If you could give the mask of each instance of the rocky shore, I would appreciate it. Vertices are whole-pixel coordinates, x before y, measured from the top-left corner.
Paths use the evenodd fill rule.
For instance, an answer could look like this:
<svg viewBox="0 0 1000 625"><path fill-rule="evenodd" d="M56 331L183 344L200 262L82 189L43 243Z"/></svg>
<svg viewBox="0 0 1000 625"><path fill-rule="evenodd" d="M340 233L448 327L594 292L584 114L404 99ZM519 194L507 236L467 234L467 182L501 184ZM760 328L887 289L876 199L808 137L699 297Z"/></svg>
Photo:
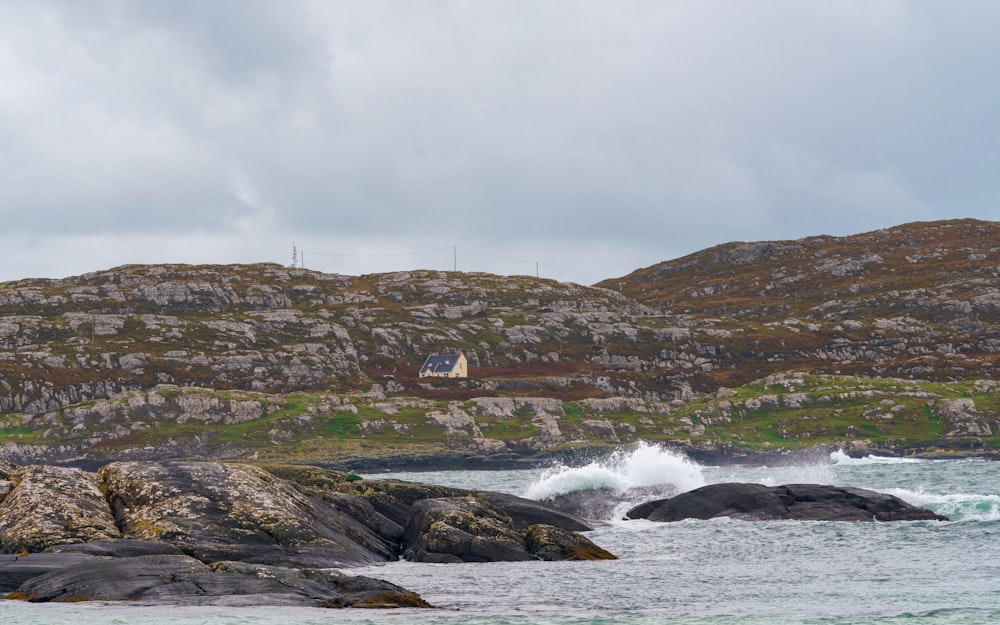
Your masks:
<svg viewBox="0 0 1000 625"><path fill-rule="evenodd" d="M350 473L307 465L200 462L112 462L93 472L47 465L17 466L0 460L0 596L33 602L102 600L197 605L296 605L320 607L432 607L415 592L378 579L349 575L337 570L400 559L416 562L447 563L548 560L602 560L616 557L581 534L595 528L588 519L609 499L601 490L577 491L555 502L541 502L506 494L392 480L364 479ZM751 521L774 520L876 521L948 520L890 495L862 489L806 484L775 486L729 483L710 485L632 508L626 518L665 521L727 517Z"/></svg>
<svg viewBox="0 0 1000 625"><path fill-rule="evenodd" d="M588 522L549 505L507 495L387 480L360 480L355 475L315 467L197 462L141 463L125 462L107 464L94 473L62 467L0 464L0 590L7 598L31 601L121 600L239 605L301 605L331 607L431 607L415 593L383 581L346 575L333 570L404 558L427 562L465 562L615 558L579 533L593 528Z"/></svg>

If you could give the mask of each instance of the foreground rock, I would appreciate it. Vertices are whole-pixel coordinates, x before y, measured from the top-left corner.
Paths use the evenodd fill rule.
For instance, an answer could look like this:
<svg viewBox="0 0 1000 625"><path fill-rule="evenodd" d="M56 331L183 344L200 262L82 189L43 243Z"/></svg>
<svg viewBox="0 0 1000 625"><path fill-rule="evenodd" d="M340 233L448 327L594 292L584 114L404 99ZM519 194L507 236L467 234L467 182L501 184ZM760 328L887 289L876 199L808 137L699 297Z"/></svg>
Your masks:
<svg viewBox="0 0 1000 625"><path fill-rule="evenodd" d="M618 557L597 545L581 534L564 530L550 525L539 524L530 526L525 530L526 546L527 550L542 560L556 561L565 560L612 560Z"/></svg>
<svg viewBox="0 0 1000 625"><path fill-rule="evenodd" d="M99 473L107 485L111 507L125 537L168 542L202 561L236 560L270 565L326 568L369 564L395 558L392 547L362 523L256 466L223 463L172 462L160 464L138 463L113 463L102 468Z"/></svg>
<svg viewBox="0 0 1000 625"><path fill-rule="evenodd" d="M894 496L864 489L810 484L795 484L771 487L750 483L724 483L710 485L686 492L669 499L647 502L628 511L627 518L667 522L691 518L704 519L723 517L745 520L813 520L842 521L884 521L949 520L928 510L913 506Z"/></svg>
<svg viewBox="0 0 1000 625"><path fill-rule="evenodd" d="M371 481L316 467L187 462L147 463L126 462L104 465L97 474L50 466L2 467L10 491L0 494L0 593L31 601L128 600L226 605L323 605L331 607L427 607L417 595L387 583L328 571L334 567L357 566L398 559L403 552L409 559L432 562L605 559L615 557L574 531L592 529L584 520L545 504L508 495L394 481Z"/></svg>
<svg viewBox="0 0 1000 625"><path fill-rule="evenodd" d="M581 516L561 506L550 502L531 500L507 494L483 491L476 491L476 496L503 510L506 514L510 515L515 526L518 530L523 530L532 525L548 525L572 532L590 531L595 528ZM602 517L585 517L589 518L604 518Z"/></svg>
<svg viewBox="0 0 1000 625"><path fill-rule="evenodd" d="M406 525L412 514L412 507L416 502L427 499L474 497L485 501L509 515L518 529L523 529L529 525L542 523L556 526L569 531L589 531L595 527L582 518L554 505L501 493L422 484L395 480L361 480L352 482L338 481L330 483L326 487L338 492L359 496L371 503L376 511L402 526Z"/></svg>
<svg viewBox="0 0 1000 625"><path fill-rule="evenodd" d="M42 551L54 545L88 542L121 537L96 475L61 467L47 466L29 466L16 469L9 474L12 487L0 506L0 546L9 553Z"/></svg>
<svg viewBox="0 0 1000 625"><path fill-rule="evenodd" d="M426 499L413 504L414 512L406 529L406 538L410 546L403 555L407 560L425 562L466 562L519 561L537 559L527 551L525 537L514 529L511 517L482 501L472 497L454 497L437 499Z"/></svg>
<svg viewBox="0 0 1000 625"><path fill-rule="evenodd" d="M519 530L511 516L499 508L476 496L418 500L413 507L413 513L405 531L409 547L403 555L407 560L440 563L542 560L585 560L616 559L613 555L597 546L580 534L546 524L534 524Z"/></svg>
<svg viewBox="0 0 1000 625"><path fill-rule="evenodd" d="M352 577L334 571L275 567L238 562L217 562L209 565L185 555L150 555L108 559L92 556L77 556L82 560L27 579L6 598L40 602L56 601L69 602L88 600L125 601L243 606L254 605L302 605L318 607L364 607L368 608L431 607L417 595L391 583L360 576ZM42 559L51 554L37 554L35 559Z"/></svg>

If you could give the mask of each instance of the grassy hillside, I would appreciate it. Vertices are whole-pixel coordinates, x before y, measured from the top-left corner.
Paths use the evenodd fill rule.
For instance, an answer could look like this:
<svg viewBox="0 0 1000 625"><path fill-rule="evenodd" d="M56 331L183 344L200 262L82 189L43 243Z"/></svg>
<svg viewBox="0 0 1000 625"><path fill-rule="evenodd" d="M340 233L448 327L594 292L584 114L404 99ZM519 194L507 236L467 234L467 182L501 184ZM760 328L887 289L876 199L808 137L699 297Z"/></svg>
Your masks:
<svg viewBox="0 0 1000 625"><path fill-rule="evenodd" d="M735 453L839 443L896 450L993 448L999 428L991 378L1000 350L1000 223L963 220L909 225L850 237L815 237L794 241L726 244L591 287L530 277L432 271L343 276L272 265L189 266L181 265L126 266L62 280L24 280L0 285L0 458L249 457L312 459L419 453L533 454L575 446L611 445L646 439ZM427 354L461 350L471 363L468 380L420 380L416 373Z"/></svg>
<svg viewBox="0 0 1000 625"><path fill-rule="evenodd" d="M0 420L0 438L24 446L42 446L62 460L98 461L133 458L197 457L319 462L341 462L353 458L451 454L457 457L479 455L533 455L567 449L613 446L642 440L662 442L692 451L720 453L736 458L750 454L825 445L900 453L988 452L1000 446L1000 389L988 382L941 383L804 374L779 375L734 389L723 389L714 396L666 403L621 399L593 399L566 402L540 398L479 398L471 400L433 400L387 397L378 389L373 393L342 396L323 392L300 392L284 395L191 388L132 392L113 399L85 402L65 412L28 420L9 416Z"/></svg>

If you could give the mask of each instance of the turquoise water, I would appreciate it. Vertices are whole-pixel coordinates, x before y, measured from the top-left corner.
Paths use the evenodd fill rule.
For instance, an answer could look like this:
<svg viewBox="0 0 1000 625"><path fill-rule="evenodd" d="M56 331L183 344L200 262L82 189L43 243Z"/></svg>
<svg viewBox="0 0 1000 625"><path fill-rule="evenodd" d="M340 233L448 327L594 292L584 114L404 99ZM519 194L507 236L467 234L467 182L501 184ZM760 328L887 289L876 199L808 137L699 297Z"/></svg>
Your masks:
<svg viewBox="0 0 1000 625"><path fill-rule="evenodd" d="M904 462L871 458L856 460L837 454L817 465L773 467L703 467L648 446L585 467L527 471L415 473L392 476L418 481L503 491L521 495L606 486L618 489L662 487L665 493L720 481L753 481L765 483L816 482L878 489L952 517L952 522L866 523L790 522L751 523L722 519L665 524L607 519L589 537L622 558L616 561L503 563L444 565L399 562L350 571L386 579L418 592L441 610L341 611L278 608L270 609L197 608L87 604L33 605L10 601L0 602L0 624L49 625L58 623L245 624L262 625L293 623L542 624L564 625L617 623L744 624L1000 624L1000 463L971 460Z"/></svg>

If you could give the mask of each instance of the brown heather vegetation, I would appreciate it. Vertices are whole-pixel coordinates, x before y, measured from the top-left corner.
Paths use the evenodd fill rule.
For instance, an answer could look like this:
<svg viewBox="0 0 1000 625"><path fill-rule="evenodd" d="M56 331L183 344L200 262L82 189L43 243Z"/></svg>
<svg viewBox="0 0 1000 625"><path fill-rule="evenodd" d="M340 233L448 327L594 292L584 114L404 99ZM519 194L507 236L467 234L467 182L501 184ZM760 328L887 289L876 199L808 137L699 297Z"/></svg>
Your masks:
<svg viewBox="0 0 1000 625"><path fill-rule="evenodd" d="M455 431L479 438L477 418L486 418L483 433L533 448L599 440L612 443L645 437L744 445L761 430L743 428L735 440L717 428L699 429L698 405L734 390L767 393L758 383L772 375L821 374L873 389L881 378L953 385L925 393L947 398L964 396L967 382L991 379L1000 350L1000 224L973 220L917 223L846 237L817 236L794 241L725 244L588 287L532 277L432 271L346 276L268 265L189 266L185 265L126 266L62 280L24 280L0 285L0 444L75 445L66 455L88 448L105 455L126 454L174 440L171 453L250 454L257 447L330 454L334 438L346 454L360 447L466 446ZM576 402L623 397L630 407L616 414L577 407L578 423L547 408L488 416L500 408L462 413L475 398L529 398ZM469 380L420 380L416 373L427 354L461 350L471 362ZM979 407L974 436L993 438L992 415ZM836 414L836 425L796 435L833 438L845 417ZM206 389L161 403L155 398L190 388ZM976 399L976 407L993 405L988 384ZM889 437L871 425L849 431ZM924 436L937 436L937 425L928 423Z"/></svg>

